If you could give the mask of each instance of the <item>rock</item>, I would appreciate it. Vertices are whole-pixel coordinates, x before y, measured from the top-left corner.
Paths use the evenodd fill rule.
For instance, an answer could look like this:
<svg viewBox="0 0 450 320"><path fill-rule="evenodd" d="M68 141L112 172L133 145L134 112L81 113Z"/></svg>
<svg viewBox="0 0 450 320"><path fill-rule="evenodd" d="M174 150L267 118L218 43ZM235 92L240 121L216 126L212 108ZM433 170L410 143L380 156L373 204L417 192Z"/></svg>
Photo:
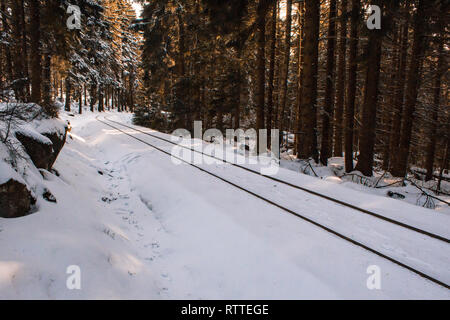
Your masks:
<svg viewBox="0 0 450 320"><path fill-rule="evenodd" d="M387 193L387 197L388 196L395 199L405 199L405 196L399 193L395 192L389 190Z"/></svg>
<svg viewBox="0 0 450 320"><path fill-rule="evenodd" d="M56 133L42 133L42 136L43 135L49 139L50 139L53 145L53 150L50 163L48 170L50 170L57 158L65 143L66 139L67 131L62 136Z"/></svg>
<svg viewBox="0 0 450 320"><path fill-rule="evenodd" d="M39 140L34 136L29 136L23 133L24 132L17 131L15 135L17 139L21 142L27 153L36 167L48 170L50 170L51 166L54 162L53 157L53 147L51 141Z"/></svg>
<svg viewBox="0 0 450 320"><path fill-rule="evenodd" d="M7 218L13 218L25 216L29 213L31 206L36 202L26 185L13 179L9 179L6 183L0 184L0 217Z"/></svg>
<svg viewBox="0 0 450 320"><path fill-rule="evenodd" d="M47 189L45 189L43 195L43 197L46 201L56 203L57 201L54 195Z"/></svg>
<svg viewBox="0 0 450 320"><path fill-rule="evenodd" d="M27 153L30 157L36 167L42 169L51 170L52 167L65 143L66 137L66 131L63 136L55 132L51 133L47 133L43 132L41 136L46 139L41 139L34 135L28 135L18 130L15 135L24 147Z"/></svg>

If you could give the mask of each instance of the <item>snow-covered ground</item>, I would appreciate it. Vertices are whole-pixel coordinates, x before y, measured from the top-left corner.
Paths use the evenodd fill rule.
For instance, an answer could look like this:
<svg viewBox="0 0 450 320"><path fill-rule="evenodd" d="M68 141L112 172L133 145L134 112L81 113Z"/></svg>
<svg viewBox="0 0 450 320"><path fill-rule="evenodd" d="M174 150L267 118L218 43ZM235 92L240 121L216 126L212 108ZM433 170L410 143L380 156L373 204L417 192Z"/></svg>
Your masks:
<svg viewBox="0 0 450 320"><path fill-rule="evenodd" d="M57 204L38 199L38 212L19 219L0 219L0 298L42 298L46 299L115 298L181 299L364 298L372 299L393 298L450 298L450 291L390 262L243 192L186 164L174 165L168 156L96 120L97 113L73 117L62 113L63 119L71 122L72 132L55 165L60 175L46 174L45 185L57 198ZM205 168L320 222L445 282L450 284L450 250L449 245L397 227L305 193L226 165L214 164ZM364 193L281 168L276 177L337 197L449 238L449 215L384 197ZM66 285L67 266L78 265L81 271L81 289L69 290ZM377 265L381 271L381 289L369 290L366 284L368 278L367 267ZM169 151L168 144L132 130L125 131ZM131 123L131 114L106 113L110 119Z"/></svg>

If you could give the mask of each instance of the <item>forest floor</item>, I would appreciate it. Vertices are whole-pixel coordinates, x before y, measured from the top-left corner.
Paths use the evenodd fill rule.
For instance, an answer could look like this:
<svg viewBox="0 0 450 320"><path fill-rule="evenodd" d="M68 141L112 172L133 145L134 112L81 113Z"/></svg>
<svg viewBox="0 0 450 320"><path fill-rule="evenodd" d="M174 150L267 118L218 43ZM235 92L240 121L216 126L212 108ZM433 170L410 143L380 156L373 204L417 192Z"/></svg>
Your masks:
<svg viewBox="0 0 450 320"><path fill-rule="evenodd" d="M354 245L185 164L175 165L168 156L96 120L105 117L131 125L131 114L105 113L100 115L89 113L73 116L63 112L61 117L71 122L72 130L54 167L60 175L46 174L45 185L57 198L57 203L38 201L38 211L26 217L8 220L0 218L0 298L85 299L145 298L152 299L275 299L350 298L359 299L422 298L429 299L450 298L450 291L376 255ZM447 244L373 218L356 211L227 165L203 164L204 168L283 205L426 273L446 283L450 283L450 248ZM450 215L375 194L371 194L281 168L277 174L279 178L337 198L440 235L449 239ZM70 265L79 266L81 271L81 289L69 290L65 284L70 275L65 272ZM368 267L374 265L381 271L381 288L371 290L367 287ZM163 142L132 130L125 130L131 135L170 151L170 146Z"/></svg>

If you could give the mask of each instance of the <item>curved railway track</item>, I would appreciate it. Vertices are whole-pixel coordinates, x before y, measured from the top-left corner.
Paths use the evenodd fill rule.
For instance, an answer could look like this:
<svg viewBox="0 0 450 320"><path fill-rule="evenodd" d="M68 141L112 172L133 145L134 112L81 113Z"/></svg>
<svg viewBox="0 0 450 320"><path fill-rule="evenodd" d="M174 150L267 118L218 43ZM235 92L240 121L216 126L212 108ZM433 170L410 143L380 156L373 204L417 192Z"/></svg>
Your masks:
<svg viewBox="0 0 450 320"><path fill-rule="evenodd" d="M262 196L220 176L215 174L177 156L173 155L169 152L160 148L129 133L105 121L101 120L97 115L96 120L132 138L157 150L171 157L174 157L183 162L234 187L251 195L290 214L310 223L344 240L364 249L416 274L423 278L450 290L450 285L439 280L398 260L387 255L362 243L328 227L303 215ZM344 202L327 196L281 180L270 176L263 175L258 172L213 156L209 156L224 162L238 167L250 172L304 191L309 193L334 202L359 211L380 219L428 236L444 242L449 243L449 239L431 233L426 231L380 215ZM132 127L113 120L109 120L105 116L105 120L109 121L135 131L170 143L194 151L194 150L157 136Z"/></svg>
<svg viewBox="0 0 450 320"><path fill-rule="evenodd" d="M209 155L199 151L176 143L168 139L163 138L124 124L113 120L108 119L105 117L106 120L141 133L177 146L203 155L223 162L246 171L263 177L288 186L305 192L355 210L371 216L405 228L427 236L450 244L450 239L444 237L430 232L384 216L374 212L356 206L343 201L320 193L282 180L271 176L265 175L259 172L235 163L227 161L224 159Z"/></svg>

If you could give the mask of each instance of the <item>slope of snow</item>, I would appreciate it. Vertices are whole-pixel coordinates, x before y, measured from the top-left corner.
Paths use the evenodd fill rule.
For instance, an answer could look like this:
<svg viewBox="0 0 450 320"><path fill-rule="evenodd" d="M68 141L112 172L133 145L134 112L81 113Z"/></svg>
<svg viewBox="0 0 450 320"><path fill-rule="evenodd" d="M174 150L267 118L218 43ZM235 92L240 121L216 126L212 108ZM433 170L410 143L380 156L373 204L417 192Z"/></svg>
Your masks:
<svg viewBox="0 0 450 320"><path fill-rule="evenodd" d="M0 298L87 299L105 298L194 299L232 298L236 299L361 298L377 299L386 298L450 298L449 291L385 260L244 193L187 165L175 166L167 156L95 120L96 113L73 117L62 115L71 122L72 132L55 165L60 176L45 172L44 185L57 197L57 204L38 198L39 211L29 216L12 220L0 219ZM322 201L300 193L294 200L313 210L320 207L346 214L343 208L330 206ZM66 268L75 264L81 268L81 290L68 290ZM378 265L381 271L381 290L369 290L366 285L369 265ZM440 258L443 253L431 251L426 254L442 265L434 265L438 273L448 267L448 261ZM263 188L261 181L243 175L238 181ZM130 114L119 114L117 118L130 122ZM208 169L226 173L222 166L214 166ZM387 210L382 203L377 203L383 210Z"/></svg>

